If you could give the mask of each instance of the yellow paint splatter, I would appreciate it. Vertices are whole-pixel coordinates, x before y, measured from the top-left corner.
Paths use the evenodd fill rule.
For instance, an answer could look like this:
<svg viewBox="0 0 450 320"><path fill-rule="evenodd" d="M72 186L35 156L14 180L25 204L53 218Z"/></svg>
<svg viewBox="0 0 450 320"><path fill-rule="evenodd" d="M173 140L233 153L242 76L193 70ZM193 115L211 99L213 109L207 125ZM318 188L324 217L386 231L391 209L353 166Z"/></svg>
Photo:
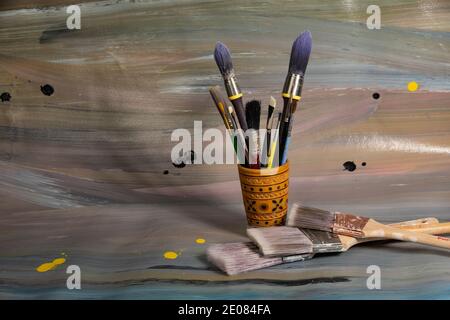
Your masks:
<svg viewBox="0 0 450 320"><path fill-rule="evenodd" d="M407 86L408 90L408 91L413 92L417 91L419 87L419 84L417 82L413 81L412 81L410 82L409 82Z"/></svg>
<svg viewBox="0 0 450 320"><path fill-rule="evenodd" d="M44 263L37 267L36 270L38 272L46 272L55 269L57 266L65 263L65 258L57 258L50 262Z"/></svg>
<svg viewBox="0 0 450 320"><path fill-rule="evenodd" d="M196 241L197 244L202 244L206 243L206 240L202 238L197 238Z"/></svg>
<svg viewBox="0 0 450 320"><path fill-rule="evenodd" d="M65 263L66 259L64 258L56 258L58 259L54 259L52 263L56 265L59 265Z"/></svg>
<svg viewBox="0 0 450 320"><path fill-rule="evenodd" d="M179 255L175 252L173 251L166 251L164 254L164 258L167 259L168 259L172 260L177 258L178 256Z"/></svg>
<svg viewBox="0 0 450 320"><path fill-rule="evenodd" d="M51 270L55 268L56 266L55 264L51 263L45 263L43 264L42 264L36 268L36 271L39 272L46 272Z"/></svg>

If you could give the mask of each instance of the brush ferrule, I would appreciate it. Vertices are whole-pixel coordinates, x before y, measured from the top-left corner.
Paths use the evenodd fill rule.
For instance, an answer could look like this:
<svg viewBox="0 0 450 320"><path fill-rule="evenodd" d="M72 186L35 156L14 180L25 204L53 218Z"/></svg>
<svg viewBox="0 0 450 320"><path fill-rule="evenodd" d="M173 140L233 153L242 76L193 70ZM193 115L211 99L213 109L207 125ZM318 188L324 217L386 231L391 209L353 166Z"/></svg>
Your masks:
<svg viewBox="0 0 450 320"><path fill-rule="evenodd" d="M228 96L231 101L239 98L242 97L242 93L240 88L237 82L236 78L234 74L231 74L225 78L224 79L225 86Z"/></svg>
<svg viewBox="0 0 450 320"><path fill-rule="evenodd" d="M282 96L285 98L291 98L294 100L300 100L301 96L301 92L304 78L303 74L298 74L292 73L287 76L284 86Z"/></svg>

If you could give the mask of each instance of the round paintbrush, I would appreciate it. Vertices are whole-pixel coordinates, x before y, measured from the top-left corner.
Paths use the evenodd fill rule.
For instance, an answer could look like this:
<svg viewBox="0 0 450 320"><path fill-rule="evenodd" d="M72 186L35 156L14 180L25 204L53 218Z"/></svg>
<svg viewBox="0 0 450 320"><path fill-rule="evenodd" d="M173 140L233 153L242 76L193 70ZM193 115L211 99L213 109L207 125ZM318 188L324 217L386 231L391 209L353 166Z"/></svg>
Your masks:
<svg viewBox="0 0 450 320"><path fill-rule="evenodd" d="M235 109L241 128L245 131L248 129L246 121L244 107L242 98L243 94L238 85L233 66L230 51L223 43L219 42L216 45L214 53L214 58L224 80L225 87L229 98L233 105Z"/></svg>

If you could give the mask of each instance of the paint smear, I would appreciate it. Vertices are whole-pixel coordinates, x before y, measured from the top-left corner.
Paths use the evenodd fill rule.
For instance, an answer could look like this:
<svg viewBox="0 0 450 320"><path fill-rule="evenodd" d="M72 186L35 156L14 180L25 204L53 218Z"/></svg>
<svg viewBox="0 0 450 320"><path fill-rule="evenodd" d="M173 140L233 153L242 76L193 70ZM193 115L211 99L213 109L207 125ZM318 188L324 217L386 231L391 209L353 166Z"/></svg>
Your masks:
<svg viewBox="0 0 450 320"><path fill-rule="evenodd" d="M175 252L173 251L166 251L164 254L164 258L167 259L168 259L172 260L177 258L178 256L179 255Z"/></svg>
<svg viewBox="0 0 450 320"><path fill-rule="evenodd" d="M198 238L195 240L197 244L202 244L206 243L206 240L202 238Z"/></svg>
<svg viewBox="0 0 450 320"><path fill-rule="evenodd" d="M417 82L413 81L409 82L407 86L408 90L408 91L413 92L417 91L418 87L419 89L419 84Z"/></svg>
<svg viewBox="0 0 450 320"><path fill-rule="evenodd" d="M57 258L50 262L44 263L37 267L36 270L38 272L46 272L55 269L57 266L65 263L65 258Z"/></svg>

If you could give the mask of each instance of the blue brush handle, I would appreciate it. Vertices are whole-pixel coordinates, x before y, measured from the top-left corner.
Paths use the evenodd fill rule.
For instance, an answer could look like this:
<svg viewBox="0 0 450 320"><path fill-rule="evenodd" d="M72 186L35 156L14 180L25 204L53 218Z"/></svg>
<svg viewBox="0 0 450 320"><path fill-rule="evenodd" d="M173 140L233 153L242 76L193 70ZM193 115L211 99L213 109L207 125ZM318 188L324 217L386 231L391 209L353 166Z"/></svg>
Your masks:
<svg viewBox="0 0 450 320"><path fill-rule="evenodd" d="M282 165L286 163L288 154L288 149L291 138L290 135L289 135L286 140L285 145L285 146L282 158L282 163L279 165Z"/></svg>

